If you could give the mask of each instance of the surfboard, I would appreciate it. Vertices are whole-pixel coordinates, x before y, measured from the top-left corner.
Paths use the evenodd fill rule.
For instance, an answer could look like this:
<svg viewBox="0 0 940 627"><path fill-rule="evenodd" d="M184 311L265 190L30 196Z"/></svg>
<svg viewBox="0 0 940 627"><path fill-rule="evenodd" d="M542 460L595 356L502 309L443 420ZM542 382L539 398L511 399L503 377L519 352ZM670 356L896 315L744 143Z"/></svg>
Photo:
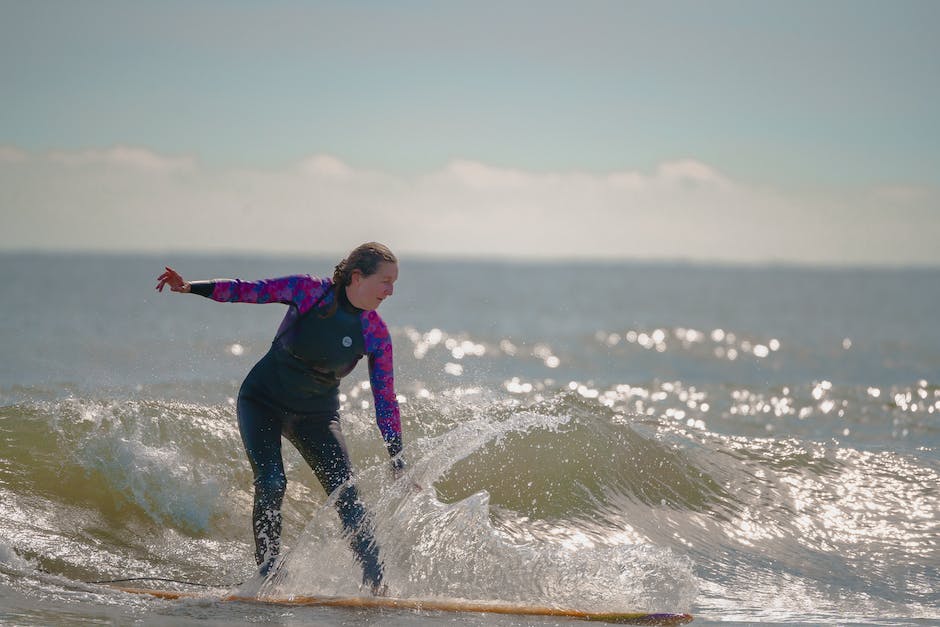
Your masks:
<svg viewBox="0 0 940 627"><path fill-rule="evenodd" d="M503 614L507 615L557 617L617 624L648 625L681 625L691 622L694 618L689 614L677 613L621 612L595 612L530 605L456 599L421 599L365 596L361 597L311 596L303 595L286 597L225 595L218 597L203 593L111 585L110 587L127 593L148 595L167 600L190 599L202 599L226 602L237 602L283 606L297 606L408 610L417 611Z"/></svg>

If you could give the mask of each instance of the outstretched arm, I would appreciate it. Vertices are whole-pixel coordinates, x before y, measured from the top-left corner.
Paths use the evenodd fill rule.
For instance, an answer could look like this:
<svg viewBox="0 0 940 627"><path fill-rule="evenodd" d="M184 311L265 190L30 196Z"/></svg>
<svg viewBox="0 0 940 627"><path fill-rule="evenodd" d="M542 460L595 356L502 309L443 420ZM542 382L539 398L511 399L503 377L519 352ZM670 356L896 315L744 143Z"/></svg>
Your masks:
<svg viewBox="0 0 940 627"><path fill-rule="evenodd" d="M156 289L161 292L167 285L173 292L194 293L221 302L266 303L276 302L296 305L301 312L313 305L326 291L330 284L323 280L305 275L297 275L257 281L243 281L236 279L217 279L206 281L185 281L178 272L167 266L164 272L158 278Z"/></svg>

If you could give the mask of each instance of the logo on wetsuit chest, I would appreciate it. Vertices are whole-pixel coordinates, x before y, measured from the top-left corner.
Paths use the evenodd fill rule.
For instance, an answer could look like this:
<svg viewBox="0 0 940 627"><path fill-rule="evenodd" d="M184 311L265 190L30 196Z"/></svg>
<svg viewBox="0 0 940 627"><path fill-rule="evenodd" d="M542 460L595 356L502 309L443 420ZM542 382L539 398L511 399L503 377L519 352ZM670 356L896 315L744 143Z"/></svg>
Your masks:
<svg viewBox="0 0 940 627"><path fill-rule="evenodd" d="M344 347L348 348L352 346L353 342L352 338L349 336L344 336L341 342L343 347Z"/></svg>

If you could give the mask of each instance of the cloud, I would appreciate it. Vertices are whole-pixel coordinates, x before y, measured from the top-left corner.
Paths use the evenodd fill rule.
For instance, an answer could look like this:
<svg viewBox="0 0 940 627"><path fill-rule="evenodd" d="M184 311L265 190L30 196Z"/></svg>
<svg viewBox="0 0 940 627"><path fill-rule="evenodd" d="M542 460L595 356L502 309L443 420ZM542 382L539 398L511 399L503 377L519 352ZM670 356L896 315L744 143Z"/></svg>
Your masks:
<svg viewBox="0 0 940 627"><path fill-rule="evenodd" d="M887 203L894 204L894 203L903 204L922 202L929 199L931 195L931 189L925 186L903 185L894 185L877 187L872 190L873 196Z"/></svg>
<svg viewBox="0 0 940 627"><path fill-rule="evenodd" d="M157 172L189 171L195 168L195 160L191 157L164 157L146 149L125 146L121 145L101 150L90 150L74 152L55 151L47 154L46 159L52 163L58 163L68 166L95 166L125 168Z"/></svg>
<svg viewBox="0 0 940 627"><path fill-rule="evenodd" d="M123 146L94 150L29 153L12 146L0 147L0 249L147 251L189 250L282 253L337 253L365 240L383 240L400 253L467 256L680 259L706 261L853 264L939 264L940 222L936 190L898 186L809 196L747 186L699 159L685 158L662 163L650 171L584 172L533 172L495 166L471 160L454 160L437 170L413 177L356 168L331 155L315 155L279 170L209 168L192 157L164 156L143 148Z"/></svg>
<svg viewBox="0 0 940 627"><path fill-rule="evenodd" d="M15 147L7 146L0 146L0 163L16 163L26 161L28 158L28 153Z"/></svg>
<svg viewBox="0 0 940 627"><path fill-rule="evenodd" d="M303 160L297 165L297 170L302 173L308 174L313 176L347 180L355 174L352 168L340 160L330 155L317 155Z"/></svg>
<svg viewBox="0 0 940 627"><path fill-rule="evenodd" d="M657 169L656 178L663 183L670 185L698 185L729 189L733 186L731 182L713 168L703 163L693 159L684 159L661 164Z"/></svg>

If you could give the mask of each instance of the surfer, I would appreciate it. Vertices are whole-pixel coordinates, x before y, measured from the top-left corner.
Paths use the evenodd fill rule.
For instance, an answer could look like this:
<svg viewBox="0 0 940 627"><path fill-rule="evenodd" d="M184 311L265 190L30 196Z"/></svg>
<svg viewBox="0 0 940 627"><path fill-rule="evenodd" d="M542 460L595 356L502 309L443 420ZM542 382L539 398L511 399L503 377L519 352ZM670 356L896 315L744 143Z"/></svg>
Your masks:
<svg viewBox="0 0 940 627"><path fill-rule="evenodd" d="M377 423L397 477L403 469L400 413L394 388L392 347L388 329L376 310L392 292L399 273L396 256L383 245L372 241L356 248L336 266L332 280L300 275L249 282L237 280L186 281L169 266L158 278L156 289L197 294L220 302L283 303L289 308L267 353L255 364L240 387L237 402L238 427L254 474L253 527L256 559L261 575L267 575L279 554L282 521L281 506L287 483L281 453L281 436L289 440L309 464L328 495L339 489L335 505L351 547L363 570L363 584L379 595L382 591L383 568L369 518L352 481L351 464L339 421L339 380L351 372L362 357L367 356Z"/></svg>

